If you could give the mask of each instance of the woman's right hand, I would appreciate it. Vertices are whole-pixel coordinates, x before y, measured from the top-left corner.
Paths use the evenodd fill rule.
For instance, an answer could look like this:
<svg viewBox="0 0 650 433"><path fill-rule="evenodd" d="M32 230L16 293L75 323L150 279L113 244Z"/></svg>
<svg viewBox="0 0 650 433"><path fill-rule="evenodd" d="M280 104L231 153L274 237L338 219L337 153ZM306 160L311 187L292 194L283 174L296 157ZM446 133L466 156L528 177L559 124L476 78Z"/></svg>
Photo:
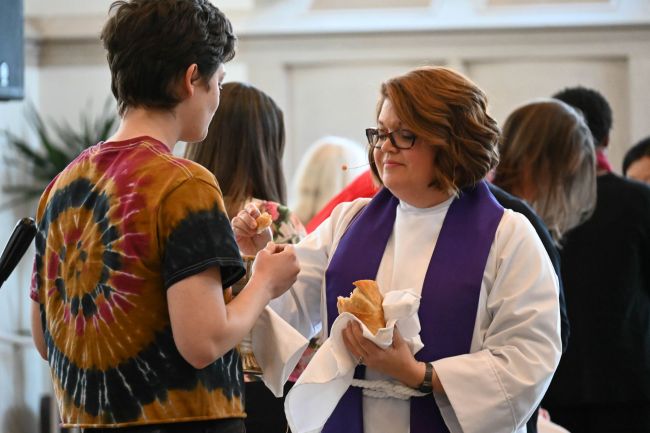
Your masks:
<svg viewBox="0 0 650 433"><path fill-rule="evenodd" d="M266 246L268 242L272 240L271 228L267 228L258 234L258 227L256 219L261 215L258 208L253 203L249 203L232 219L231 223L235 236L236 241L242 253L246 255L255 255Z"/></svg>

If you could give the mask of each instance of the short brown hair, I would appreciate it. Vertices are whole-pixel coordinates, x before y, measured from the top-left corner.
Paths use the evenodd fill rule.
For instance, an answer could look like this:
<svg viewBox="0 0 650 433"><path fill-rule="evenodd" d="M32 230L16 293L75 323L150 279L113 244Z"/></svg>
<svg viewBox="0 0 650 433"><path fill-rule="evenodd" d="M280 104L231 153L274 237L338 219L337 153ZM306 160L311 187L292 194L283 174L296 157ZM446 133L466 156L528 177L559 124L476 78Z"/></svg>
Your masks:
<svg viewBox="0 0 650 433"><path fill-rule="evenodd" d="M196 63L200 78L206 84L221 64L231 60L235 53L235 36L230 22L223 13L207 0L132 0L114 2L110 8L111 15L103 29L101 35L111 72L111 89L117 101L119 114L123 115L128 107L140 107L170 109L176 106L181 100L174 90L174 85L190 65Z"/></svg>
<svg viewBox="0 0 650 433"><path fill-rule="evenodd" d="M527 198L531 205L547 226L555 241L559 242L566 232L587 219L592 213L596 203L595 152L591 133L583 118L575 109L561 101L553 99L545 99L529 103L515 110L507 119L504 125L502 142L500 146L501 161L496 170L494 183L509 192L514 193L524 187L525 182L531 183L533 188L532 198Z"/></svg>
<svg viewBox="0 0 650 433"><path fill-rule="evenodd" d="M382 83L377 110L377 119L385 99L389 99L403 125L421 139L434 146L436 150L432 163L437 169L430 185L442 191L451 191L456 193L462 188L473 185L482 179L498 162L497 144L499 137L499 129L495 120L487 114L487 98L483 91L462 75L445 67L421 67ZM373 173L380 179L370 147L369 160Z"/></svg>
<svg viewBox="0 0 650 433"><path fill-rule="evenodd" d="M282 163L285 141L283 113L271 97L255 87L242 83L230 82L223 85L220 105L211 121L206 138L202 142L188 144L185 153L185 157L199 163L215 174L223 192L228 212L236 212L245 201L251 198L274 201L285 205L286 191Z"/></svg>

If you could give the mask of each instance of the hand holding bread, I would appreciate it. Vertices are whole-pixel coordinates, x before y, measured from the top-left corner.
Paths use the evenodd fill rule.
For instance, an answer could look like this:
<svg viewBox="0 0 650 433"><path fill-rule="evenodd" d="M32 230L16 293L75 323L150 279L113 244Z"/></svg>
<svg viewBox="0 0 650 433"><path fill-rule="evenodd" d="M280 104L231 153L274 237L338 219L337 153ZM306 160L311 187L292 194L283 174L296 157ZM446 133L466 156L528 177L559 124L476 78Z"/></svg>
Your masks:
<svg viewBox="0 0 650 433"><path fill-rule="evenodd" d="M263 248L268 242L272 240L272 234L269 227L272 223L272 216L266 212L262 214L254 203L248 203L231 221L231 223L236 240L241 252L248 255L254 255ZM260 230L261 225L265 226Z"/></svg>
<svg viewBox="0 0 650 433"><path fill-rule="evenodd" d="M379 329L386 326L382 303L383 299L376 282L372 280L358 280L353 283L355 288L349 297L337 297L337 308L339 313L348 312L352 314L362 321L374 335Z"/></svg>

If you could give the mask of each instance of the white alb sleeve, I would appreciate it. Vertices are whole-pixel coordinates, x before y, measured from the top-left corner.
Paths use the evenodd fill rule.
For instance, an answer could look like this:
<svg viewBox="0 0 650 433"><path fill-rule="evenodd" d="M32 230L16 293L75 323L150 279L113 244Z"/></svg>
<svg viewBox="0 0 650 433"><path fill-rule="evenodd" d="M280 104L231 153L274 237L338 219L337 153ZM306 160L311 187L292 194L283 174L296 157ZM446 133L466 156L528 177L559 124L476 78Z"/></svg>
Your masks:
<svg viewBox="0 0 650 433"><path fill-rule="evenodd" d="M297 280L291 289L281 296L271 301L270 307L304 336L308 338L312 338L320 333L326 316L326 310L324 294L324 278L332 255L335 250L339 240L345 231L352 218L370 199L358 199L353 202L340 204L333 211L330 217L323 222L317 229L294 246L300 266L300 272Z"/></svg>
<svg viewBox="0 0 650 433"><path fill-rule="evenodd" d="M557 277L541 242L528 221L521 214L505 211L489 255L487 266L483 282L484 297L479 306L471 353L439 360L433 364L447 396L435 396L443 416L453 432L475 433L482 432L500 433L520 431L538 405L548 387L561 355L560 325Z"/></svg>

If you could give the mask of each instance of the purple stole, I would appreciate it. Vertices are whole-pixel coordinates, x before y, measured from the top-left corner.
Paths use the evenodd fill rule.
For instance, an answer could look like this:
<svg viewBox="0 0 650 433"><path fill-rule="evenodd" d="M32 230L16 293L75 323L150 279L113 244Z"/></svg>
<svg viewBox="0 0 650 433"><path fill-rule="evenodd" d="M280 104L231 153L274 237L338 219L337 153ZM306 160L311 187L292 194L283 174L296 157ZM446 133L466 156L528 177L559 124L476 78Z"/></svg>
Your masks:
<svg viewBox="0 0 650 433"><path fill-rule="evenodd" d="M475 187L464 189L448 210L423 283L419 316L424 347L414 356L420 361L429 362L448 357L469 353L475 323L481 284L488 256L503 210L489 190L485 182L481 181ZM349 296L354 281L362 279L375 279L388 240L392 232L399 200L384 187L356 217L342 237L326 272L326 283L328 322L328 330L338 315L336 305L337 296ZM326 433L363 433L362 393L360 388L350 387L341 399L322 431ZM410 433L436 432L441 433L448 430L432 395L411 399ZM365 377L365 366L359 366L355 372L356 379Z"/></svg>

